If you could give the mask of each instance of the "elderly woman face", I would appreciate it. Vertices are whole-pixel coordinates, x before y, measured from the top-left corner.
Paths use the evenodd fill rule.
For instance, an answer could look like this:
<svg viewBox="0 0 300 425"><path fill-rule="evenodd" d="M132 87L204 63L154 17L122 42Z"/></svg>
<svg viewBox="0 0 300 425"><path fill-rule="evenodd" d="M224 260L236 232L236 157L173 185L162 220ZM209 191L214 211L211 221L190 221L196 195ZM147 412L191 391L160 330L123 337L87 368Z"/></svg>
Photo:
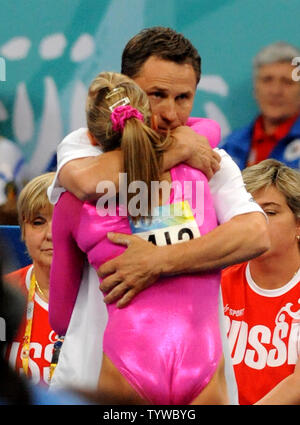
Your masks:
<svg viewBox="0 0 300 425"><path fill-rule="evenodd" d="M271 249L262 255L265 257L271 255L279 256L294 252L297 252L298 246L298 242L297 235L300 235L300 222L296 218L294 214L287 204L285 196L274 186L263 188L253 193L254 198L256 201L262 208L268 217L269 221L268 227L271 243Z"/></svg>
<svg viewBox="0 0 300 425"><path fill-rule="evenodd" d="M52 221L53 207L49 205L37 212L31 221L24 223L24 240L28 251L34 263L38 263L41 267L50 267L52 259L53 252L52 235Z"/></svg>

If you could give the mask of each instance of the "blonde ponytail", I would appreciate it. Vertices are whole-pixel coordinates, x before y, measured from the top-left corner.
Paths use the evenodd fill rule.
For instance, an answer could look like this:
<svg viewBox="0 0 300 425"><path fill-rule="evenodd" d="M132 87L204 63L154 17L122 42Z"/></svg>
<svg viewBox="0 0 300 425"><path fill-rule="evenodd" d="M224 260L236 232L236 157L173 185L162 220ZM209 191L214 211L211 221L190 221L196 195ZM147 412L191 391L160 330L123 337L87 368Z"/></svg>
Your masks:
<svg viewBox="0 0 300 425"><path fill-rule="evenodd" d="M143 199L145 208L141 209L141 215L136 217L131 216L134 221L141 217L150 217L152 208L151 201L151 181L159 181L162 169L162 155L166 148L166 143L162 142L160 136L139 120L135 118L131 118L126 121L122 136L121 147L124 154L124 172L127 173L127 182L128 204L134 195L128 191L129 185L133 182L144 182L147 187L147 192L140 195Z"/></svg>
<svg viewBox="0 0 300 425"><path fill-rule="evenodd" d="M128 204L134 195L128 192L129 185L134 182L144 182L147 187L147 194L141 194L145 202L146 208L140 209L141 213L136 216L129 213L134 221L142 217L151 217L151 182L160 180L162 169L162 155L167 149L171 142L171 138L163 138L150 128L151 112L148 98L145 92L131 79L121 74L109 72L103 72L96 77L90 87L86 107L88 129L98 142L104 152L110 151L120 147L124 154L124 171L127 175L127 186ZM143 120L132 116L125 120L121 127L113 125L111 118L113 111L117 109L117 105L129 105L136 110L138 116L142 113Z"/></svg>

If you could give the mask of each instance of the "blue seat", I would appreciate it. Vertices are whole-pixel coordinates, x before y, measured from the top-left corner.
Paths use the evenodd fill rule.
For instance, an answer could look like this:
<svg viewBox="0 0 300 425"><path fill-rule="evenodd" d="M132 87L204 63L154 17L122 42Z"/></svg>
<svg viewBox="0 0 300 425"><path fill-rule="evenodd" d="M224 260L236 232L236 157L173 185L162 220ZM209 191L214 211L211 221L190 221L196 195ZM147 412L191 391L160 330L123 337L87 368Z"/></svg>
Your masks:
<svg viewBox="0 0 300 425"><path fill-rule="evenodd" d="M3 273L5 274L18 269L32 263L31 259L27 253L25 244L21 239L21 235L20 226L10 225L0 225L0 249L1 253L4 257L3 266Z"/></svg>

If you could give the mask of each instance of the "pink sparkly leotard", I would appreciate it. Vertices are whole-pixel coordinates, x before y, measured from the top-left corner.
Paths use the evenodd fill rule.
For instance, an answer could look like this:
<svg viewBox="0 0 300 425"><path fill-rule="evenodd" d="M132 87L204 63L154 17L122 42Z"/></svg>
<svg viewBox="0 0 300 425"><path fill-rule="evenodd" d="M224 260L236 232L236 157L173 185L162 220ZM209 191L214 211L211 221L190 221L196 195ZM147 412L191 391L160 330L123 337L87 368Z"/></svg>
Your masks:
<svg viewBox="0 0 300 425"><path fill-rule="evenodd" d="M218 313L219 273L209 273L160 278L157 282L136 296L129 306L123 309L118 309L115 304L108 305L108 322L103 341L103 351L138 393L144 398L154 404L188 404L200 393L210 380L215 371L221 355L221 342L219 332ZM84 257L83 253L87 254L90 264L97 269L104 262L122 253L125 247L112 244L106 237L107 232L116 231L127 234L132 233L128 217L100 217L94 204L87 202L83 203L67 192L61 196L54 210L53 230L54 255L51 273L49 314L52 327L60 334L64 334L68 325L79 288ZM198 190L204 191L200 202L203 209L200 214L195 214L198 226L202 235L213 229L217 224L216 218L206 179L202 173L185 165L179 165L171 170L172 181L193 182L193 190L184 190L184 199L193 207L193 197L196 181L202 181L202 186ZM157 241L161 236L169 243L176 242L185 236L194 237L195 229L193 220L180 223L169 218L159 221L159 225L152 224L150 229L142 228L140 234L149 235L148 239ZM171 203L175 204L179 198L175 187Z"/></svg>
<svg viewBox="0 0 300 425"><path fill-rule="evenodd" d="M192 274L160 278L155 284L138 294L126 308L118 309L115 304L108 305L108 322L103 339L103 351L137 392L152 404L187 404L200 394L211 379L221 358L222 351L218 315L218 303L220 276L218 272L204 274ZM73 310L80 284L83 267L87 254L88 260L95 269L108 260L121 254L125 248L111 243L106 236L107 232L134 233L157 244L176 243L191 238L202 236L217 226L217 221L206 177L199 171L182 164L170 170L172 181L178 181L183 189L183 197L179 186L175 186L169 202L172 206L183 200L193 209L197 208L193 218L188 214L184 220L174 217L154 218L150 226L133 226L127 218L119 215L113 216L99 217L95 204L88 202L83 203L67 192L62 195L54 210L53 221L53 234L54 254L51 271L49 311L50 323L58 334L65 334ZM210 129L215 127L210 124L210 120L202 120L200 126ZM182 182L191 182L192 186L184 186ZM215 132L213 138L217 140L219 133Z"/></svg>

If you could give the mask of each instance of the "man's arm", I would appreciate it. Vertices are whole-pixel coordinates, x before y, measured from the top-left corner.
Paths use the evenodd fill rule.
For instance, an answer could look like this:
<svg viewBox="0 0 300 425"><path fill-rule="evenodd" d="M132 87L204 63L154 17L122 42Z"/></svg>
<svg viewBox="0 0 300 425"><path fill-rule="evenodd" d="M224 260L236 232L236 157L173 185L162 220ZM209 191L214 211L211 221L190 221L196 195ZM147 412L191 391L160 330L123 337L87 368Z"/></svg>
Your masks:
<svg viewBox="0 0 300 425"><path fill-rule="evenodd" d="M205 272L241 262L259 255L266 251L269 247L269 242L266 219L262 213L254 212L236 216L207 234L199 238L178 244L158 247L136 236L119 234L108 234L109 239L115 243L127 245L127 250L121 255L109 261L101 266L98 271L99 277L103 279L99 289L110 293L103 299L108 303L118 300L118 307L123 307L129 303L135 295L155 282L159 276L164 276L183 273Z"/></svg>
<svg viewBox="0 0 300 425"><path fill-rule="evenodd" d="M62 186L82 201L97 199L104 193L98 192L97 194L97 186L99 182L110 181L114 183L117 189L119 185L119 173L122 172L123 166L123 155L121 151L115 151L117 150L101 154L99 150L99 156L88 157L71 160L63 166L59 173L59 181Z"/></svg>
<svg viewBox="0 0 300 425"><path fill-rule="evenodd" d="M221 159L219 154L211 149L211 147L206 137L196 132L197 128L197 123L193 127L183 126L178 127L172 131L172 135L175 141L169 150L165 154L163 163L164 171L166 171L180 163L183 162L192 167L201 170L206 176L209 181L220 168L220 163Z"/></svg>
<svg viewBox="0 0 300 425"><path fill-rule="evenodd" d="M104 181L112 181L118 191L119 183L119 173L123 171L123 155L121 151L114 151L100 154L102 153L99 148L99 156L87 157L71 160L64 165L59 173L59 181L62 186L81 200L85 200L98 199L103 193L96 191L98 183ZM198 135L190 128L186 126L182 126L173 131L174 142L168 151L164 154L163 167L166 170L181 162L185 162L193 167L201 170L209 179L219 168L220 156L212 150L206 138Z"/></svg>

